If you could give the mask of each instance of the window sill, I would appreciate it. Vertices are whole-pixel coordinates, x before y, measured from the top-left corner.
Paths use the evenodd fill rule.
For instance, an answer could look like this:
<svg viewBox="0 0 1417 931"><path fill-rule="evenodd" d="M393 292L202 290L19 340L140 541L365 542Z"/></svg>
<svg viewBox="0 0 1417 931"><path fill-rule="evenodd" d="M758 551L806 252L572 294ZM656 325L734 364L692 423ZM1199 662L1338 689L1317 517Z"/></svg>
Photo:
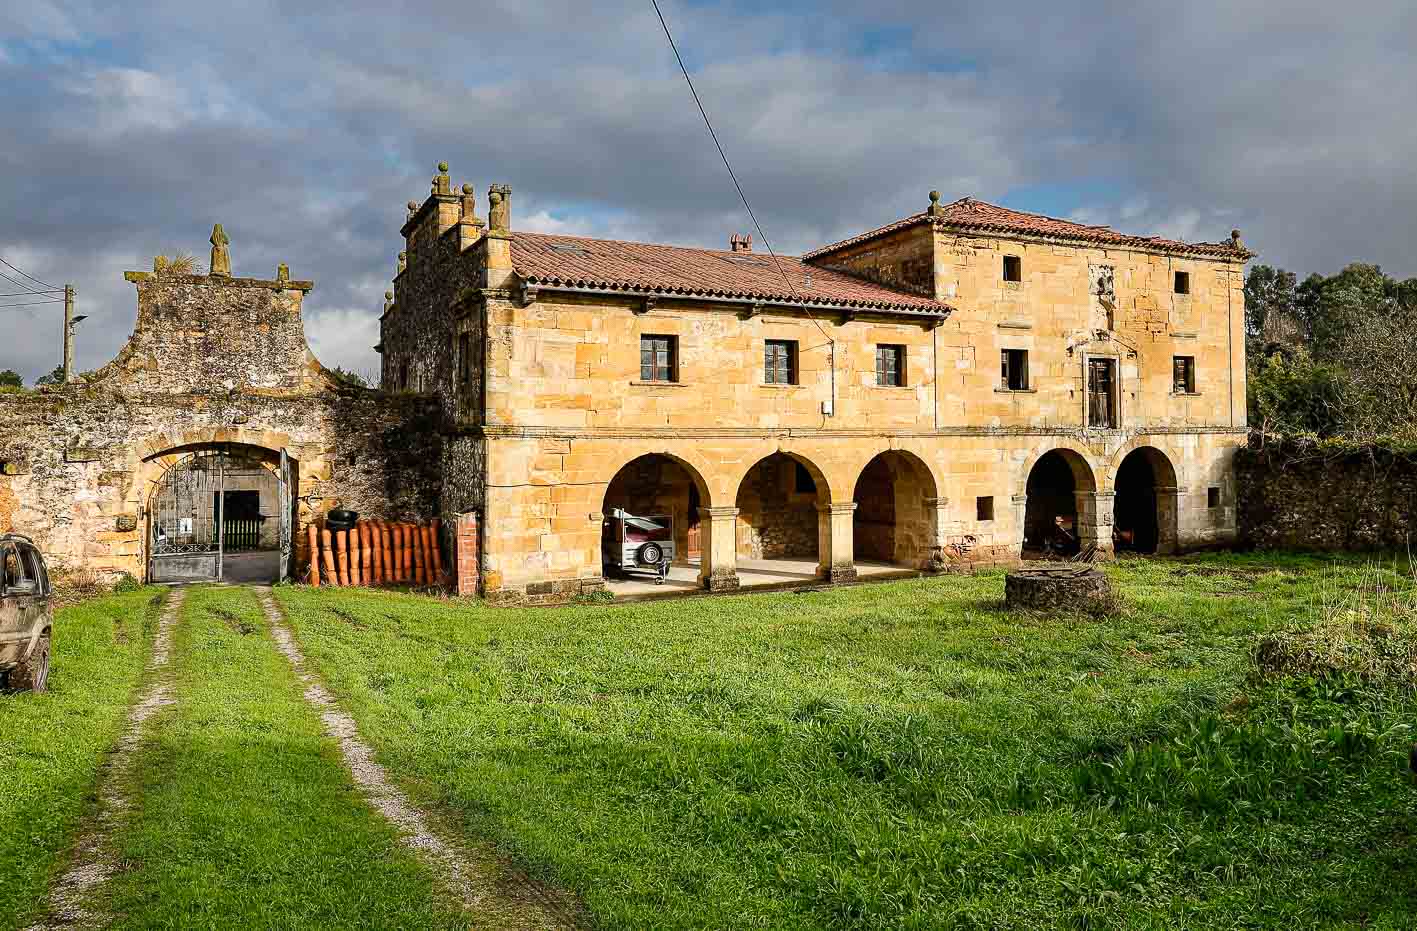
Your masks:
<svg viewBox="0 0 1417 931"><path fill-rule="evenodd" d="M805 387L800 384L774 383L761 383L759 387L767 389L782 389L793 390Z"/></svg>
<svg viewBox="0 0 1417 931"><path fill-rule="evenodd" d="M908 385L893 385L869 384L868 388L892 391L907 390L914 386Z"/></svg>
<svg viewBox="0 0 1417 931"><path fill-rule="evenodd" d="M630 385L638 387L665 388L687 387L687 384L681 381L653 381L631 380Z"/></svg>
<svg viewBox="0 0 1417 931"><path fill-rule="evenodd" d="M994 393L1019 394L1033 394L1037 393L1037 388L1014 389L999 387L994 388Z"/></svg>
<svg viewBox="0 0 1417 931"><path fill-rule="evenodd" d="M1202 392L1183 392L1173 391L1170 396L1177 397L1202 397Z"/></svg>

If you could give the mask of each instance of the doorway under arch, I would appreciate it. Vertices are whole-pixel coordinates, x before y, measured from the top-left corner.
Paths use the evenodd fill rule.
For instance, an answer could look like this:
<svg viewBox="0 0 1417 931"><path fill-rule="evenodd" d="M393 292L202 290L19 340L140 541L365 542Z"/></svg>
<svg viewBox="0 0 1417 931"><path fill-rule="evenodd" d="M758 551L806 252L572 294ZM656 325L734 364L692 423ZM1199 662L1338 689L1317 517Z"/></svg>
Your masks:
<svg viewBox="0 0 1417 931"><path fill-rule="evenodd" d="M1095 492L1096 484L1090 467L1080 454L1070 449L1053 449L1038 458L1029 472L1026 485L1026 500L1021 557L1025 559L1064 558L1075 555L1082 549L1078 524L1078 494Z"/></svg>
<svg viewBox="0 0 1417 931"><path fill-rule="evenodd" d="M738 528L736 550L740 563L745 560L816 561L819 557L819 503L826 503L825 482L818 470L807 461L778 451L764 458L749 469L740 483L735 502L738 512Z"/></svg>
<svg viewBox="0 0 1417 931"><path fill-rule="evenodd" d="M910 453L890 449L873 457L858 477L853 494L853 550L855 558L918 568L929 565L934 535L933 515L926 502L937 497L936 484L926 465Z"/></svg>
<svg viewBox="0 0 1417 931"><path fill-rule="evenodd" d="M165 463L166 469L153 486L146 505L147 581L157 583L216 581L271 583L288 578L293 558L294 505L297 495L294 463L282 452L241 444L216 444L182 447L152 458Z"/></svg>
<svg viewBox="0 0 1417 931"><path fill-rule="evenodd" d="M1127 454L1118 466L1114 482L1113 541L1115 551L1148 554L1174 552L1176 543L1177 483L1175 470L1167 456L1155 447L1140 447Z"/></svg>

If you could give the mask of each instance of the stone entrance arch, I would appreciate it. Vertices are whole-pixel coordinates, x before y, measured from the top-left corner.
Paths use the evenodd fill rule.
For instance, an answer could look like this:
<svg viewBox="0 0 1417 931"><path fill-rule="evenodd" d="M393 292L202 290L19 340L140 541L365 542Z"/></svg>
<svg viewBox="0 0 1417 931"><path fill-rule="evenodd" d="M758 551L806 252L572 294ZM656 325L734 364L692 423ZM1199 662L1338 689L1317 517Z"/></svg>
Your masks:
<svg viewBox="0 0 1417 931"><path fill-rule="evenodd" d="M159 583L204 581L275 582L288 578L292 566L297 472L286 453L243 444L223 443L180 447L152 457L145 464L161 474L152 483L144 502L146 567L147 581Z"/></svg>
<svg viewBox="0 0 1417 931"><path fill-rule="evenodd" d="M858 475L853 494L853 550L855 559L897 564L916 569L930 569L938 557L937 539L939 514L938 489L928 466L912 453L888 449L872 458Z"/></svg>
<svg viewBox="0 0 1417 931"><path fill-rule="evenodd" d="M1028 473L1025 491L1026 497L1021 558L1032 559L1076 555L1084 546L1097 545L1096 530L1097 485L1092 469L1082 455L1071 449L1055 448L1039 456Z"/></svg>
<svg viewBox="0 0 1417 931"><path fill-rule="evenodd" d="M1175 469L1167 456L1154 446L1140 446L1127 453L1117 467L1114 477L1113 543L1116 551L1146 554L1176 552L1178 545L1178 529L1179 491Z"/></svg>

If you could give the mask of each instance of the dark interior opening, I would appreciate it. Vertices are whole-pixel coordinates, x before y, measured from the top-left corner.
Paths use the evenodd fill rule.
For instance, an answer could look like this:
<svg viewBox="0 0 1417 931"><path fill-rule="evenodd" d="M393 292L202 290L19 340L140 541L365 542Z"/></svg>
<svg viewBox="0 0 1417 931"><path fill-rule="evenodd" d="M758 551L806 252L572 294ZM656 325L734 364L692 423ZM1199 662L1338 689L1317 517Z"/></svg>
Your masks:
<svg viewBox="0 0 1417 931"><path fill-rule="evenodd" d="M1114 549L1119 552L1131 552L1148 554L1157 552L1159 533L1156 482L1155 471L1145 453L1138 449L1126 457L1117 471L1114 502L1113 531Z"/></svg>

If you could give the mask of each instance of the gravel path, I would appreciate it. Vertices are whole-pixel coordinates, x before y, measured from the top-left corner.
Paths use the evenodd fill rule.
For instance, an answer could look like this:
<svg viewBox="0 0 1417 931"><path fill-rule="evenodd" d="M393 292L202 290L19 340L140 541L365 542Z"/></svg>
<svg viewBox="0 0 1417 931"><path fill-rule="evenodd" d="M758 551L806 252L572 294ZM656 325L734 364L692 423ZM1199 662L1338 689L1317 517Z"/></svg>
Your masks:
<svg viewBox="0 0 1417 931"><path fill-rule="evenodd" d="M90 912L84 904L93 889L113 876L119 865L111 843L111 835L118 817L131 806L128 787L135 752L146 734L146 722L161 708L173 704L172 692L167 670L171 652L172 633L179 619L185 593L181 588L172 590L164 604L147 669L148 684L129 712L123 733L115 749L106 762L99 782L97 811L81 833L69 866L52 888L45 917L31 926L30 931L79 927L86 928L103 927L109 923L108 917Z"/></svg>
<svg viewBox="0 0 1417 931"><path fill-rule="evenodd" d="M311 672L269 587L255 588L278 647L292 665L305 688L305 699L319 711L327 734L337 740L345 764L370 805L397 828L404 843L430 865L445 886L474 916L490 922L485 926L512 929L566 929L578 927L575 907L567 897L546 889L500 864L486 853L474 856L430 827L429 820L389 778L370 747L360 738L354 720L339 708L315 674Z"/></svg>

